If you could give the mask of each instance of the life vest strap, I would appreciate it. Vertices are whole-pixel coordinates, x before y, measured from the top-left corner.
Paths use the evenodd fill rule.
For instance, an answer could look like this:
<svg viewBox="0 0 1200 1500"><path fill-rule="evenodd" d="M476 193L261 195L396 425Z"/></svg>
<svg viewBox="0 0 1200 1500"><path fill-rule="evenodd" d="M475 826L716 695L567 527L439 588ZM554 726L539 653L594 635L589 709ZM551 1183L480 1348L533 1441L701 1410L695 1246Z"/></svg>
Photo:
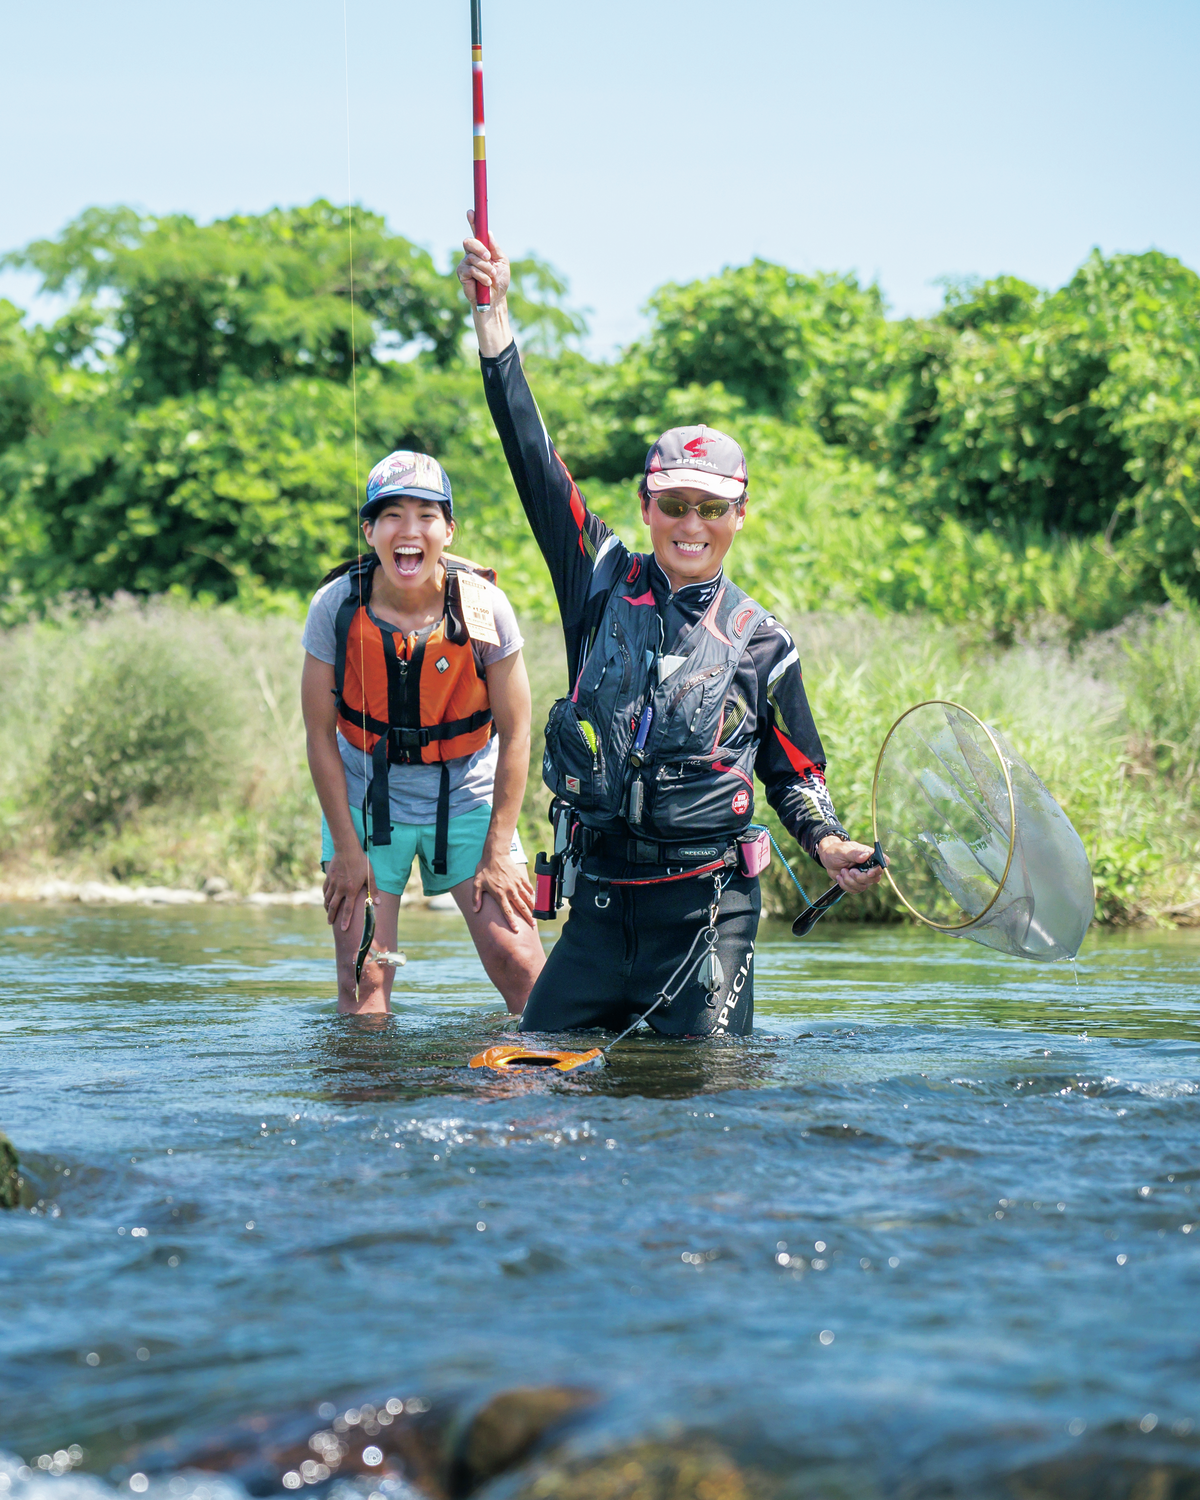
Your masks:
<svg viewBox="0 0 1200 1500"><path fill-rule="evenodd" d="M367 793L371 816L372 841L375 846L391 846L390 795L387 744L386 739L380 738L372 752L372 777ZM442 762L436 811L433 873L446 875L448 867L448 836L450 789L449 762Z"/></svg>
<svg viewBox="0 0 1200 1500"><path fill-rule="evenodd" d="M408 752L424 748L436 741L451 739L463 734L471 733L490 723L493 717L490 708L478 710L465 718L435 725L411 727L391 726L362 711L354 709L339 696L337 707L339 716L356 728L375 735L388 742L388 758L397 764L411 763L407 754L399 759L392 755L392 750Z"/></svg>
<svg viewBox="0 0 1200 1500"><path fill-rule="evenodd" d="M448 763L442 762L436 816L433 870L436 875L443 875L447 873L450 782Z"/></svg>
<svg viewBox="0 0 1200 1500"><path fill-rule="evenodd" d="M367 793L371 808L372 841L377 846L391 846L390 798L387 738L382 736L377 742L372 752L372 779Z"/></svg>

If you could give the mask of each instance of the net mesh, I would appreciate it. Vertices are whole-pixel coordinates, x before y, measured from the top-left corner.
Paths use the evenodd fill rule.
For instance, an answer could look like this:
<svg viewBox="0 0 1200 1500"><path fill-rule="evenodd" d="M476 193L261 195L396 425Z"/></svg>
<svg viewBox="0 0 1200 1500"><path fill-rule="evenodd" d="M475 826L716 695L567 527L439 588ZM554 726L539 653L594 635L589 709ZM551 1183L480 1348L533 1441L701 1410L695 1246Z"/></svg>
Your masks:
<svg viewBox="0 0 1200 1500"><path fill-rule="evenodd" d="M1015 956L1044 962L1075 957L1094 913L1094 889L1086 853L1073 825L1037 776L995 730L989 730L958 704L935 702L920 705L899 719L879 755L874 796L875 834L890 859L889 880L912 911L932 926Z"/></svg>

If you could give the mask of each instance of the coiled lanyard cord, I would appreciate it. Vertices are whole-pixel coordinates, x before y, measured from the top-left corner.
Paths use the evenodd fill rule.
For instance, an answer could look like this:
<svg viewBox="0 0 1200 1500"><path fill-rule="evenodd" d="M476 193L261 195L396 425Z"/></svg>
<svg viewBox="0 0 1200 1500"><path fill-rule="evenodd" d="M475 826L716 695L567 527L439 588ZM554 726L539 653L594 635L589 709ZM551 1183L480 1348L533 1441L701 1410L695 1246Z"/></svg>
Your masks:
<svg viewBox="0 0 1200 1500"><path fill-rule="evenodd" d="M606 1055L619 1042L629 1035L656 1010L671 1003L689 980L693 972L715 948L718 936L717 925L720 900L724 887L732 877L731 871L723 883L720 871L712 874L713 894L709 907L709 923L697 932L685 956L657 996L653 1004L601 1051ZM696 948L703 938L709 950L693 959Z"/></svg>

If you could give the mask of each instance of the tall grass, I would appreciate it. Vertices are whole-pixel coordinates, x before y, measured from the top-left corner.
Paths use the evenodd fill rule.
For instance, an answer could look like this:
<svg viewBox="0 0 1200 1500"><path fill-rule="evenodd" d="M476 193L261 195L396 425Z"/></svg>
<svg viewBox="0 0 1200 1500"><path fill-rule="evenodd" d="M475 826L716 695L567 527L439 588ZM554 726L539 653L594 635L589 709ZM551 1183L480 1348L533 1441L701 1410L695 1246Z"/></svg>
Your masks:
<svg viewBox="0 0 1200 1500"><path fill-rule="evenodd" d="M0 681L0 857L9 876L45 873L199 887L209 876L221 876L243 891L309 884L313 878L315 801L305 766L298 688L301 656L298 619L278 615L258 618L159 599L147 605L120 599L102 609L62 610L57 616L7 632L2 640L6 671Z"/></svg>
<svg viewBox="0 0 1200 1500"><path fill-rule="evenodd" d="M219 875L241 891L291 888L318 880L318 810L305 765L299 698L300 620L284 614L259 618L162 599L144 606L120 600L101 610L71 610L0 636L6 670L0 683L0 871L8 882L48 874L198 887ZM1001 729L1074 819L1091 857L1103 921L1169 920L1200 900L1200 616L1185 606L1131 619L1118 629L1073 644L1054 628L1006 648L921 616L803 615L790 618L828 758L830 787L846 827L869 842L871 778L878 747L895 716L922 697L953 697ZM566 682L558 627L526 624L526 653L534 694L533 756L520 827L530 856L547 842L546 793L540 781L541 731L547 708ZM776 861L764 884L768 910L794 911L795 890ZM885 892L838 908L841 916L884 920L897 915ZM824 885L822 873L797 853L792 861L807 889ZM782 848L791 845L769 815Z"/></svg>
<svg viewBox="0 0 1200 1500"><path fill-rule="evenodd" d="M1057 635L1003 649L980 645L961 632L902 617L881 620L812 618L795 625L811 701L829 759L830 787L846 827L870 843L870 797L875 758L889 726L904 709L925 698L953 698L999 729L1042 778L1079 830L1091 861L1101 921L1129 922L1168 914L1200 896L1200 802L1196 773L1195 734L1184 734L1187 695L1200 691L1200 619L1173 611L1131 621L1118 630L1090 637L1074 648ZM895 902L882 887L870 900L842 904L841 915L877 918L895 913ZM768 897L789 910L796 901L785 873L777 869L767 883ZM821 884L820 872L797 861L796 869Z"/></svg>

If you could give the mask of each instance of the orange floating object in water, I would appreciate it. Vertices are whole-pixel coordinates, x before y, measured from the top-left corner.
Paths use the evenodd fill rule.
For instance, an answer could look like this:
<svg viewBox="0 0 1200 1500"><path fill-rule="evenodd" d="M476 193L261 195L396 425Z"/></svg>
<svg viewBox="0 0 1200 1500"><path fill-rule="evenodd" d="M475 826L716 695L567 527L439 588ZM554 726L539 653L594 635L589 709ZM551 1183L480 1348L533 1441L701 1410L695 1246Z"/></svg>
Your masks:
<svg viewBox="0 0 1200 1500"><path fill-rule="evenodd" d="M602 1049L594 1048L581 1052L535 1049L509 1045L491 1047L471 1059L469 1066L473 1068L487 1068L500 1071L524 1068L544 1068L564 1072L571 1072L604 1066L605 1061Z"/></svg>

